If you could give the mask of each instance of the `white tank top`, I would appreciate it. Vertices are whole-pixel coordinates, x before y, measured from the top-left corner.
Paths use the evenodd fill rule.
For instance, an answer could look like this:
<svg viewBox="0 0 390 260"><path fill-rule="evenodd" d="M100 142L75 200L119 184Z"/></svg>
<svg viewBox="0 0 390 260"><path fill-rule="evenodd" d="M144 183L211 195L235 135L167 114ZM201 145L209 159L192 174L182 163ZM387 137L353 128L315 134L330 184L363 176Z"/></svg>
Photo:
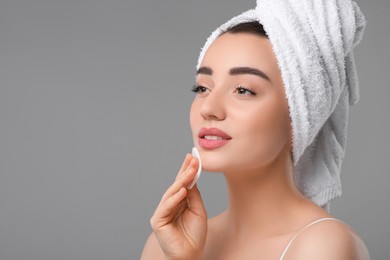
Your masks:
<svg viewBox="0 0 390 260"><path fill-rule="evenodd" d="M280 258L280 260L284 260L283 259L287 252L290 246L293 242L296 237L303 231L307 228L315 224L323 221L330 220L337 221L343 223L342 221L335 218L323 218L316 220L310 223L302 228L297 232L294 235L287 245Z"/></svg>

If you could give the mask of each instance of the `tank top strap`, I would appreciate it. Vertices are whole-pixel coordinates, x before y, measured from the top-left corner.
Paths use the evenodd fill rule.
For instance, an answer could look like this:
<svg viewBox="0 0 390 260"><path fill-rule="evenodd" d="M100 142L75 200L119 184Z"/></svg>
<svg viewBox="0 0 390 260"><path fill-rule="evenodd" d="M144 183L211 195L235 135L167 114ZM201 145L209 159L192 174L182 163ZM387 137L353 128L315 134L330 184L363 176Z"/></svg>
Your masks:
<svg viewBox="0 0 390 260"><path fill-rule="evenodd" d="M282 260L287 252L289 248L297 236L306 229L313 225L323 221L334 220L332 221L337 221L343 223L345 223L344 222L335 218L320 218L308 224L295 233L294 235L287 245L280 258L280 260Z"/></svg>

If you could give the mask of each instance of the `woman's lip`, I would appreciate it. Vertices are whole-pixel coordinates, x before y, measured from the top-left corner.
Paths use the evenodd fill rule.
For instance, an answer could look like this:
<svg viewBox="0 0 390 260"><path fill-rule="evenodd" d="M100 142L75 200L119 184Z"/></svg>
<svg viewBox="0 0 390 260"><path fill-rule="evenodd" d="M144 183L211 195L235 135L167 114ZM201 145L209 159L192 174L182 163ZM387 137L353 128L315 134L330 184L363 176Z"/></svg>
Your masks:
<svg viewBox="0 0 390 260"><path fill-rule="evenodd" d="M198 138L198 143L202 148L207 149L215 149L220 147L228 143L228 142L233 138L223 131L217 128L201 128L198 134L199 140Z"/></svg>
<svg viewBox="0 0 390 260"><path fill-rule="evenodd" d="M228 134L217 128L201 128L198 134L198 137L202 139L204 139L205 136L214 136L224 139L222 140L207 140L210 141L219 141L228 140L232 139Z"/></svg>
<svg viewBox="0 0 390 260"><path fill-rule="evenodd" d="M220 147L226 144L231 140L229 139L227 139L211 140L203 138L199 138L198 141L198 143L202 148L212 150L210 149L215 149Z"/></svg>

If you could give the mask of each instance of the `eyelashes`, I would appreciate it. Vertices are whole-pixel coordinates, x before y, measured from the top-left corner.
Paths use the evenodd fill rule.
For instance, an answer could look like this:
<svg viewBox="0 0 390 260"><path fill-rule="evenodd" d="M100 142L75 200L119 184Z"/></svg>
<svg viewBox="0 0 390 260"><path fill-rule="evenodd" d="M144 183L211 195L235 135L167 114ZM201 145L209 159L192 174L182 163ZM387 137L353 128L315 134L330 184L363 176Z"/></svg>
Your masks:
<svg viewBox="0 0 390 260"><path fill-rule="evenodd" d="M191 89L191 91L197 94L199 94L204 92L208 89L207 88L199 85L194 84Z"/></svg>
<svg viewBox="0 0 390 260"><path fill-rule="evenodd" d="M256 96L256 92L252 89L247 87L241 86L239 86L235 88L234 93L236 93L240 95L249 95ZM194 84L191 89L191 91L197 94L201 94L207 91L209 89L203 86Z"/></svg>
<svg viewBox="0 0 390 260"><path fill-rule="evenodd" d="M250 95L255 96L256 94L256 92L255 92L251 89L241 86L240 86L235 89L235 93L237 93L241 95Z"/></svg>

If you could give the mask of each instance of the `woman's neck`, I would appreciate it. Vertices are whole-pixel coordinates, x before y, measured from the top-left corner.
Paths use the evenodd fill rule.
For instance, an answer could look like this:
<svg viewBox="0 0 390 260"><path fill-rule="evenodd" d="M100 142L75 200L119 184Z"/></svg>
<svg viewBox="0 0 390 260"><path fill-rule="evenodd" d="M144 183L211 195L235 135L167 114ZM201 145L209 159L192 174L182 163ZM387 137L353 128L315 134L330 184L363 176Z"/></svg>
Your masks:
<svg viewBox="0 0 390 260"><path fill-rule="evenodd" d="M296 188L293 182L292 171L292 163L286 160L280 162L280 160L261 169L246 171L225 173L227 183L229 198L229 205L228 209L225 213L226 220L229 231L233 233L235 237L240 236L247 237L251 234L263 234L266 236L276 235L285 232L287 227L299 213L298 211L307 201Z"/></svg>

